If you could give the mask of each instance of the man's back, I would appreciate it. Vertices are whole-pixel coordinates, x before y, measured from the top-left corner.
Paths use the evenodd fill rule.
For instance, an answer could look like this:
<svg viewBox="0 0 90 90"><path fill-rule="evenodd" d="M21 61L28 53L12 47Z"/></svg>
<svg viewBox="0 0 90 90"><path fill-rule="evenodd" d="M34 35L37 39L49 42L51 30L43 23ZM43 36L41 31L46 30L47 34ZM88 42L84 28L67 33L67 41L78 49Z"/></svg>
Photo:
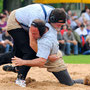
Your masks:
<svg viewBox="0 0 90 90"><path fill-rule="evenodd" d="M46 20L45 19L45 11L44 13L43 9L40 4L32 4L25 7L21 8L20 8L16 10L16 14L15 14L17 21L24 24L25 25L29 26L29 28L33 20L37 19L41 19L41 20L45 21L47 20L48 16L50 13L54 8L50 7L51 6L43 5L43 6L45 9L47 16Z"/></svg>

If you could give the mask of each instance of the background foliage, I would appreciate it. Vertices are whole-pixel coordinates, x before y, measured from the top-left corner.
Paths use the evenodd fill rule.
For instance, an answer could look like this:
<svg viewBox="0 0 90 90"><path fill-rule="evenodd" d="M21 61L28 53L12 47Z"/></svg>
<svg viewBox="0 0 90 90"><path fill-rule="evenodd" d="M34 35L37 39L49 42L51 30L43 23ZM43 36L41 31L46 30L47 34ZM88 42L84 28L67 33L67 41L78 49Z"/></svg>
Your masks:
<svg viewBox="0 0 90 90"><path fill-rule="evenodd" d="M12 10L25 6L33 3L33 0L0 0L0 12L2 12L4 10L12 11ZM80 3L78 3L78 8L76 8L77 4L77 3L72 4L74 3L58 3L56 4L48 4L54 6L54 7L63 8L66 10L66 11L70 9L73 10L75 10L80 9L79 5L80 7ZM86 6L90 8L90 4L85 4Z"/></svg>

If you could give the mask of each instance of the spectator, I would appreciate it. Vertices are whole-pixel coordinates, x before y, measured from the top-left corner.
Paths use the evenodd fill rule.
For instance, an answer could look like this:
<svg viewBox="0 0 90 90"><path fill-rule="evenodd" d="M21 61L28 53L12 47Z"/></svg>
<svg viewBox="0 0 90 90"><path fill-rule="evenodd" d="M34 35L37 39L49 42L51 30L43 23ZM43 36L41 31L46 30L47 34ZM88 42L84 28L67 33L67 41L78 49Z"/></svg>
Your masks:
<svg viewBox="0 0 90 90"><path fill-rule="evenodd" d="M4 39L3 38L4 32L3 34L1 29L0 31L0 45L1 49L0 47L0 53L4 53L5 51L5 53L9 51L11 45L12 46L13 46L12 42L8 41L10 40Z"/></svg>
<svg viewBox="0 0 90 90"><path fill-rule="evenodd" d="M13 49L13 40L11 36L9 35L7 31L5 31L5 32L2 36L2 37L5 42L5 43L9 45L7 51L8 53L8 51Z"/></svg>
<svg viewBox="0 0 90 90"><path fill-rule="evenodd" d="M68 10L68 15L71 19L72 11L71 10Z"/></svg>
<svg viewBox="0 0 90 90"><path fill-rule="evenodd" d="M85 13L84 14L87 20L90 21L90 12L89 8L87 8Z"/></svg>
<svg viewBox="0 0 90 90"><path fill-rule="evenodd" d="M74 18L78 18L77 14L78 13L74 12L72 14Z"/></svg>
<svg viewBox="0 0 90 90"><path fill-rule="evenodd" d="M76 41L74 36L72 32L72 30L73 29L69 28L67 33L66 31L63 36L65 41L66 54L66 55L70 55L71 51L71 46L75 47L74 48L74 55L78 55L78 46L77 41Z"/></svg>
<svg viewBox="0 0 90 90"><path fill-rule="evenodd" d="M84 13L83 12L79 19L80 22L85 24L86 25L88 21L86 18Z"/></svg>
<svg viewBox="0 0 90 90"><path fill-rule="evenodd" d="M6 17L6 20L8 20L9 16L9 12L6 10L4 10L3 13Z"/></svg>
<svg viewBox="0 0 90 90"><path fill-rule="evenodd" d="M65 50L65 42L62 35L61 34L59 29L57 32L57 37L59 44L59 48L62 52L63 55L66 55L64 54Z"/></svg>
<svg viewBox="0 0 90 90"><path fill-rule="evenodd" d="M6 17L3 15L1 15L0 18L0 28L2 28L2 31L5 32L6 30L7 22L6 21Z"/></svg>
<svg viewBox="0 0 90 90"><path fill-rule="evenodd" d="M5 49L3 45L1 44L3 44L2 41L3 41L2 38L2 29L0 27L0 53L4 53L5 51Z"/></svg>
<svg viewBox="0 0 90 90"><path fill-rule="evenodd" d="M76 41L80 44L81 44L81 40L80 37L77 32L73 31L72 31L74 35Z"/></svg>
<svg viewBox="0 0 90 90"><path fill-rule="evenodd" d="M65 32L69 31L67 29L67 25L63 25L63 26L60 32L61 32L62 37L64 33Z"/></svg>
<svg viewBox="0 0 90 90"><path fill-rule="evenodd" d="M90 35L88 36L87 36L85 45L84 46L84 50L83 55L90 55Z"/></svg>
<svg viewBox="0 0 90 90"><path fill-rule="evenodd" d="M72 20L71 15L72 17L72 11L70 9L67 13L67 25L70 26Z"/></svg>
<svg viewBox="0 0 90 90"><path fill-rule="evenodd" d="M71 23L71 27L73 31L74 30L78 28L81 24L81 22L77 19L79 18L73 18Z"/></svg>
<svg viewBox="0 0 90 90"><path fill-rule="evenodd" d="M87 30L85 29L85 25L82 23L79 28L78 28L74 31L77 32L80 37L82 42L82 46L84 46L86 37L87 35Z"/></svg>
<svg viewBox="0 0 90 90"><path fill-rule="evenodd" d="M78 48L80 49L79 50L79 53L83 53L84 49L84 45L86 41L87 31L84 24L82 23L79 28L78 28L74 31L77 32L80 37L81 42L81 46L80 44Z"/></svg>
<svg viewBox="0 0 90 90"><path fill-rule="evenodd" d="M83 13L85 13L87 8L88 8L85 4L85 8L82 10L80 15Z"/></svg>
<svg viewBox="0 0 90 90"><path fill-rule="evenodd" d="M87 24L86 31L87 29L87 35L90 35L90 24Z"/></svg>

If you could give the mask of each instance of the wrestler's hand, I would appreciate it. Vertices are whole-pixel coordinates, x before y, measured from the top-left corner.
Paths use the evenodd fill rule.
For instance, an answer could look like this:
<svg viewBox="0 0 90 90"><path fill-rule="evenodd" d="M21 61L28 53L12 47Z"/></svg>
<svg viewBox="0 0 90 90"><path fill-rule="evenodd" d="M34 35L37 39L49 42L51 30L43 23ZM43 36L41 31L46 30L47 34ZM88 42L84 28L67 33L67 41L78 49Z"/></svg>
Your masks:
<svg viewBox="0 0 90 90"><path fill-rule="evenodd" d="M54 55L50 55L48 58L48 61L49 59L52 63L53 62L59 59L61 57L56 56L56 54L52 54Z"/></svg>
<svg viewBox="0 0 90 90"><path fill-rule="evenodd" d="M12 63L16 66L23 66L25 64L25 60L22 60L22 59L15 56L14 57L13 59L12 57Z"/></svg>

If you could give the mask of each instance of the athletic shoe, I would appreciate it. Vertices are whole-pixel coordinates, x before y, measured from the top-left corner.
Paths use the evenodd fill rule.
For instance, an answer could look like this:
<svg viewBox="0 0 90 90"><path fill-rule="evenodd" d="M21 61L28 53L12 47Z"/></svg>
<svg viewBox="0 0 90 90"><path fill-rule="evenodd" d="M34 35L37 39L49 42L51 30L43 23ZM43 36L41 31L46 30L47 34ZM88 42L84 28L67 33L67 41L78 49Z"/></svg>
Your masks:
<svg viewBox="0 0 90 90"><path fill-rule="evenodd" d="M26 87L26 81L25 80L17 79L15 82L16 84L22 87Z"/></svg>
<svg viewBox="0 0 90 90"><path fill-rule="evenodd" d="M4 71L9 71L17 73L18 70L17 70L15 66L10 65L7 65L3 66L3 68Z"/></svg>

